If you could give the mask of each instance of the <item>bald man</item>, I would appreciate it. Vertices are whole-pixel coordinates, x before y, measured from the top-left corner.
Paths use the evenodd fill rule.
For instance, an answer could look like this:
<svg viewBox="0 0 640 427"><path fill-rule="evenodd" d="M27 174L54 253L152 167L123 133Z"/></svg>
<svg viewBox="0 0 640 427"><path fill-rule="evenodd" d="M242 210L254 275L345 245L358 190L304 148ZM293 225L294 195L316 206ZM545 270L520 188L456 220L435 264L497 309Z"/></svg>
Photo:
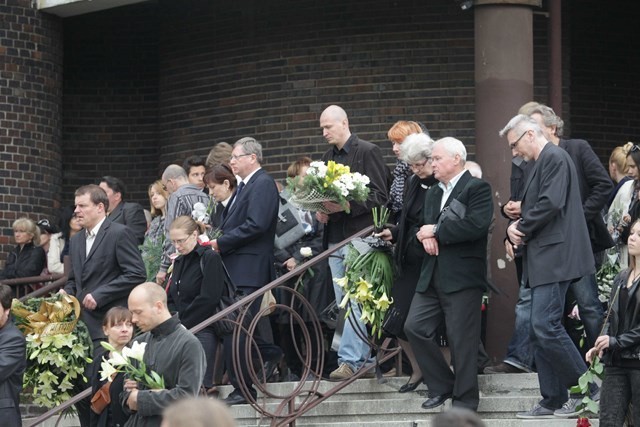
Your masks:
<svg viewBox="0 0 640 427"><path fill-rule="evenodd" d="M350 131L347 114L340 106L333 105L326 108L320 116L320 125L325 139L332 147L321 157L324 162L332 160L338 163L350 166L351 172L358 172L368 176L370 180L368 199L363 203L350 202L350 212L346 213L338 203L325 202L325 207L331 214L317 213L317 219L326 225L323 236L325 247L330 247L359 231L373 224L371 211L373 207L386 205L389 192L390 174L378 146L361 139ZM331 379L345 379L350 377L364 364L369 360L370 352L369 344L361 339L349 320L345 324L338 351L338 368L330 374ZM328 259L333 279L345 277L345 270L343 260L348 248L342 247ZM360 330L366 333L366 328L360 319L361 313L357 304L353 304L351 315ZM334 290L337 303L341 302L344 290L334 283Z"/></svg>
<svg viewBox="0 0 640 427"><path fill-rule="evenodd" d="M203 379L206 363L204 351L198 339L183 326L176 315L172 316L167 307L167 299L165 290L155 283L146 282L133 289L128 300L128 306L133 315L132 321L143 332L134 341L147 343L144 359L145 364L164 378L166 388L162 390L149 390L132 380L126 380L122 400L124 410L132 414L125 426L160 426L162 421L162 413L172 402L187 397L197 397Z"/></svg>

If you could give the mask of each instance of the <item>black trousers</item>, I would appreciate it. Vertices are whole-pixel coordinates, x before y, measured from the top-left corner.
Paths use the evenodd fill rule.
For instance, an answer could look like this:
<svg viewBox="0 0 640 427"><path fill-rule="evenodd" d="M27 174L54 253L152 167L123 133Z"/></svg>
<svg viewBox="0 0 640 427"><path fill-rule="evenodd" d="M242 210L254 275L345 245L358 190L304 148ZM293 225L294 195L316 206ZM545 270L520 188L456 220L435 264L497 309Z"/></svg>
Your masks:
<svg viewBox="0 0 640 427"><path fill-rule="evenodd" d="M405 332L416 356L431 397L452 393L454 406L460 406L476 411L479 403L479 393L477 377L477 366L481 329L481 310L482 290L478 288L469 289L449 294L443 292L434 279L425 293L417 292L412 301L405 327ZM454 369L452 373L436 341L436 331L443 319L446 326Z"/></svg>

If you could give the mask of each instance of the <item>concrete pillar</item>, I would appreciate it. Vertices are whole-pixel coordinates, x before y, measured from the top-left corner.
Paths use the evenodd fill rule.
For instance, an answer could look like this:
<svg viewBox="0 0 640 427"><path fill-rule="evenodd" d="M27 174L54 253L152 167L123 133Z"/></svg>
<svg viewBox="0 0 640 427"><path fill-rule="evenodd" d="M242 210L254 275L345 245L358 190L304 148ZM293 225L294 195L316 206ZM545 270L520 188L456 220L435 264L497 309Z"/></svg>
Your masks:
<svg viewBox="0 0 640 427"><path fill-rule="evenodd" d="M487 329L487 351L491 357L501 361L513 330L514 318L514 307L518 294L518 286L514 265L506 261L503 242L507 221L500 216L499 207L507 202L510 196L509 183L511 168L511 154L506 141L498 136L498 132L517 112L520 106L533 99L533 49L532 6L540 2L528 0L495 1L475 0L475 74L476 96L476 156L484 171L484 178L492 184L494 196L496 223L491 242L491 268L492 281L503 291L503 295L492 295L489 307Z"/></svg>
<svg viewBox="0 0 640 427"><path fill-rule="evenodd" d="M12 248L13 235L11 227L14 220L23 215L35 220L46 217L55 220L54 200L58 200L61 187L62 77L62 22L60 18L38 12L31 0L14 0L3 7L0 28L1 39L0 48L0 256L2 263L6 258L6 252Z"/></svg>

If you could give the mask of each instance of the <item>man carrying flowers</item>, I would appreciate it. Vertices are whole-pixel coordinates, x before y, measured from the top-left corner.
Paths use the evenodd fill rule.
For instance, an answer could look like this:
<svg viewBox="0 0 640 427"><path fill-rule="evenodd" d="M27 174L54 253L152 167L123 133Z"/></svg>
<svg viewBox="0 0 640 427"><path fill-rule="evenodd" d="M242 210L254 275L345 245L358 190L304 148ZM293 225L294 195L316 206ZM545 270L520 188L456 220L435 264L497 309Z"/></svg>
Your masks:
<svg viewBox="0 0 640 427"><path fill-rule="evenodd" d="M123 407L132 413L125 426L130 427L136 426L159 427L162 421L162 411L173 402L189 396L196 396L202 383L206 363L204 351L198 339L181 325L177 315L171 316L167 307L167 297L164 289L155 283L146 282L133 289L128 300L129 309L132 313L132 321L143 332L135 340L129 352L130 358L141 357L147 368L161 376L164 382L164 388L150 389L142 383L129 379L125 381L122 397ZM143 346L136 343L147 343Z"/></svg>
<svg viewBox="0 0 640 427"><path fill-rule="evenodd" d="M326 224L323 237L325 246L330 247L372 224L372 207L386 205L390 178L389 170L385 164L379 147L369 142L362 140L350 132L348 117L345 111L339 106L331 105L324 110L320 118L320 126L323 132L323 136L332 147L321 158L326 164L330 161L350 167L350 171L366 175L369 179L369 193L366 201L362 202L349 201L347 205L331 202L324 202L324 207L327 213L316 212L318 221ZM361 339L352 325L354 321L358 329L366 334L366 327L361 319L359 304L353 303L351 320L345 323L338 353L339 367L329 375L331 379L345 379L350 377L364 364L369 360L370 354L369 344ZM341 278L345 276L344 258L347 251L347 246L335 252L328 260L333 278ZM334 291L338 305L343 298L343 289L334 282Z"/></svg>

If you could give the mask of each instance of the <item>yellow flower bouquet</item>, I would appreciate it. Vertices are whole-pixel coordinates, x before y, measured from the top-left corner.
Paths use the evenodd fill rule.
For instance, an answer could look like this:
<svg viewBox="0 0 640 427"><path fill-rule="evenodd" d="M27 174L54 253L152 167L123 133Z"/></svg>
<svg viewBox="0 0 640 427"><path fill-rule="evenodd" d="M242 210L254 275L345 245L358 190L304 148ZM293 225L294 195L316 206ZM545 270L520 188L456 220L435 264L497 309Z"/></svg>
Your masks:
<svg viewBox="0 0 640 427"><path fill-rule="evenodd" d="M370 325L372 334L380 338L382 334L382 325L387 311L392 303L390 293L394 277L391 247L389 243L376 237L358 238L349 244L347 254L344 261L345 267L345 277L333 280L344 289L345 295L340 304L341 309L346 307L349 302L359 304L361 308L361 320L366 324ZM346 312L347 318L351 313L351 307Z"/></svg>
<svg viewBox="0 0 640 427"><path fill-rule="evenodd" d="M304 177L296 177L287 179L287 186L291 194L290 201L293 205L309 211L331 213L324 208L324 202L334 202L340 204L348 214L348 201L362 202L366 200L369 192L368 185L370 181L368 177L357 172L352 173L349 167L333 161L326 162L317 161L311 163Z"/></svg>

